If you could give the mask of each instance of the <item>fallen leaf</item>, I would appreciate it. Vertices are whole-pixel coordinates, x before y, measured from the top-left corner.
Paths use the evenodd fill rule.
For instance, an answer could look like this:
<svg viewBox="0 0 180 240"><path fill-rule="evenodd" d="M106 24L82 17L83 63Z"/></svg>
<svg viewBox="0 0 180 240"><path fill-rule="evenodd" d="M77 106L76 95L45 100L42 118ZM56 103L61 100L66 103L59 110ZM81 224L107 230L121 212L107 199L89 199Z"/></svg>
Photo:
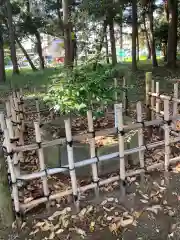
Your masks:
<svg viewBox="0 0 180 240"><path fill-rule="evenodd" d="M28 235L31 235L29 236L34 235L38 232L39 232L39 229L38 228L34 231L33 231Z"/></svg>
<svg viewBox="0 0 180 240"><path fill-rule="evenodd" d="M108 198L107 201L109 202L113 202L114 200L114 198L112 197L110 198Z"/></svg>
<svg viewBox="0 0 180 240"><path fill-rule="evenodd" d="M157 212L163 208L159 205L154 205L154 206L146 208L147 211L150 211L156 214L159 213Z"/></svg>
<svg viewBox="0 0 180 240"><path fill-rule="evenodd" d="M144 199L140 199L141 202L144 203L148 203L148 201Z"/></svg>
<svg viewBox="0 0 180 240"><path fill-rule="evenodd" d="M129 215L127 219L123 219L123 217L120 222L120 223L122 227L125 227L132 224L134 220L134 218L133 217Z"/></svg>
<svg viewBox="0 0 180 240"><path fill-rule="evenodd" d="M95 222L93 220L90 224L90 228L89 226L91 232L94 232L95 228Z"/></svg>
<svg viewBox="0 0 180 240"><path fill-rule="evenodd" d="M21 226L21 229L23 229L26 225L28 223L24 222L23 222Z"/></svg>
<svg viewBox="0 0 180 240"><path fill-rule="evenodd" d="M49 235L48 239L50 240L54 239L55 235L55 233L53 232Z"/></svg>
<svg viewBox="0 0 180 240"><path fill-rule="evenodd" d="M102 206L106 204L107 202L107 200L105 200L102 202L101 203Z"/></svg>
<svg viewBox="0 0 180 240"><path fill-rule="evenodd" d="M57 234L57 235L63 233L65 231L63 229L60 229L54 233Z"/></svg>
<svg viewBox="0 0 180 240"><path fill-rule="evenodd" d="M82 236L83 237L85 237L87 235L85 231L83 229L79 228L76 227L75 229L76 233Z"/></svg>
<svg viewBox="0 0 180 240"><path fill-rule="evenodd" d="M45 225L45 222L39 222L37 223L36 223L35 227L43 227L41 226Z"/></svg>

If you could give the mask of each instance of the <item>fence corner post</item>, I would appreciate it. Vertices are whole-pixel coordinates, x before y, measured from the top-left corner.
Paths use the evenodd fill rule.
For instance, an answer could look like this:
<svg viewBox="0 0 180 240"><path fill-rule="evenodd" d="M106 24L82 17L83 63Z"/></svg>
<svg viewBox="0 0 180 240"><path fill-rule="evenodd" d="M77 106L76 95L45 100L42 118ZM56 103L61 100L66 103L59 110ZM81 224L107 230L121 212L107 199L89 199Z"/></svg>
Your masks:
<svg viewBox="0 0 180 240"><path fill-rule="evenodd" d="M13 211L13 207L12 202L11 195L9 187L7 170L5 162L5 157L4 159L2 148L0 148L0 227L11 227L13 222L14 222L15 218Z"/></svg>

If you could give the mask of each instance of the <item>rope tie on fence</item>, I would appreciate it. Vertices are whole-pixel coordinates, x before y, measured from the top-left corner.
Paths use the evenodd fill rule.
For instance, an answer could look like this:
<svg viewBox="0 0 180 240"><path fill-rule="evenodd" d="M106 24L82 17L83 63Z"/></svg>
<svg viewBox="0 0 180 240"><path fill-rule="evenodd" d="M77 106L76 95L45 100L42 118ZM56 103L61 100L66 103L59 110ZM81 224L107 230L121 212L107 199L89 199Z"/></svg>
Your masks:
<svg viewBox="0 0 180 240"><path fill-rule="evenodd" d="M124 136L125 135L125 131L123 130L119 130L117 127L117 134L121 134L119 135Z"/></svg>
<svg viewBox="0 0 180 240"><path fill-rule="evenodd" d="M42 147L42 142L36 142L37 145L40 150Z"/></svg>
<svg viewBox="0 0 180 240"><path fill-rule="evenodd" d="M73 140L69 141L65 141L67 142L65 143L71 147L73 146Z"/></svg>

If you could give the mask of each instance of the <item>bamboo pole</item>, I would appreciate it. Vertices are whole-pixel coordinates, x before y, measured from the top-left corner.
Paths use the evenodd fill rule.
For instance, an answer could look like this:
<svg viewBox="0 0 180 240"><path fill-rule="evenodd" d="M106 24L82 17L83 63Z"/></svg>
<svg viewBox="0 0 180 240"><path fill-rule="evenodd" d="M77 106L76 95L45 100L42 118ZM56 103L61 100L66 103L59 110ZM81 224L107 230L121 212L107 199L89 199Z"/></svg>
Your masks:
<svg viewBox="0 0 180 240"><path fill-rule="evenodd" d="M175 98L171 96L169 96L162 94L160 96L156 93L153 93L149 92L148 94L149 96L153 96L162 99L160 100L165 100L174 101L178 103L180 103L180 99Z"/></svg>
<svg viewBox="0 0 180 240"><path fill-rule="evenodd" d="M92 134L92 138L90 140L90 157L93 158L97 157L96 146L94 130L93 123L92 111L90 109L87 113L88 124L88 128L89 132L93 133ZM95 193L97 197L99 194L98 184L99 180L98 175L98 170L97 163L93 163L91 166L92 168L92 172L93 182L96 183L97 183L97 187L95 189Z"/></svg>
<svg viewBox="0 0 180 240"><path fill-rule="evenodd" d="M169 100L164 100L164 118L165 122L164 127L164 131L165 147L165 171L168 171L169 167L170 149L170 145L169 147L170 141L170 135L169 122L168 124L169 118Z"/></svg>
<svg viewBox="0 0 180 240"><path fill-rule="evenodd" d="M126 175L125 171L125 167L124 150L124 137L123 120L123 108L122 104L118 104L117 111L118 130L118 135L119 149L120 165L120 178L123 183L125 180L125 175Z"/></svg>
<svg viewBox="0 0 180 240"><path fill-rule="evenodd" d="M118 96L117 89L118 85L117 82L117 78L114 78L114 89L115 87L114 96L115 103L119 102L118 101Z"/></svg>
<svg viewBox="0 0 180 240"><path fill-rule="evenodd" d="M68 120L65 120L65 128L67 143L67 148L68 158L69 168L71 180L72 187L74 199L75 204L78 209L79 206L78 191L76 175L75 168L74 159L72 143L72 137L71 128L70 119L66 119Z"/></svg>
<svg viewBox="0 0 180 240"><path fill-rule="evenodd" d="M43 147L42 149L41 143L42 141L40 131L39 122L34 122L35 131L37 146L38 144L38 152L39 162L40 170L45 172L46 166L45 168L44 156ZM45 176L42 177L43 189L43 190L45 197L48 197L49 195L49 191L47 179L46 173Z"/></svg>
<svg viewBox="0 0 180 240"><path fill-rule="evenodd" d="M142 121L142 107L141 102L138 102L136 107L137 113L137 122L141 123ZM139 129L138 130L138 145L139 147L143 146L144 139L142 138L144 138L143 135L143 129L141 128ZM144 166L144 151L139 151L139 155L140 165L141 168L144 168L145 164Z"/></svg>
<svg viewBox="0 0 180 240"><path fill-rule="evenodd" d="M151 92L155 92L155 83L153 79L152 78L151 85ZM153 96L151 96L151 108L154 108L155 102L155 97ZM155 112L151 111L151 119L153 120L155 116L154 117L154 113Z"/></svg>
<svg viewBox="0 0 180 240"><path fill-rule="evenodd" d="M5 129L4 132L5 142L5 146L3 147L6 147L7 153L7 159L9 171L11 176L12 186L12 194L14 202L15 210L18 214L20 210L19 197L18 193L17 180L16 175L14 169L14 164L12 158L12 150L9 136L8 129Z"/></svg>
<svg viewBox="0 0 180 240"><path fill-rule="evenodd" d="M12 117L11 114L11 110L10 101L6 101L5 103L6 107L6 112L7 118L11 118Z"/></svg>
<svg viewBox="0 0 180 240"><path fill-rule="evenodd" d="M9 135L10 141L13 142L9 144L11 144L11 149L15 148L16 147L16 143L14 142L15 136L15 132L14 132L12 123L10 119L8 117L6 120L6 123ZM14 170L16 177L19 177L20 175L20 163L19 158L17 153L14 153L13 155L12 162L13 160ZM22 152L18 153L21 154L21 153Z"/></svg>
<svg viewBox="0 0 180 240"><path fill-rule="evenodd" d="M127 82L125 77L123 77L123 89L124 89L123 93L123 97L122 101L123 99L123 104L124 112L127 117L128 113L128 103L127 88Z"/></svg>
<svg viewBox="0 0 180 240"><path fill-rule="evenodd" d="M151 114L150 105L151 103L149 94L151 86L152 78L152 74L151 72L147 72L146 75L145 81L146 85L146 116L147 120L151 120Z"/></svg>
<svg viewBox="0 0 180 240"><path fill-rule="evenodd" d="M173 101L173 116L176 116L178 113L178 103L175 101ZM174 98L178 99L178 82L174 84ZM173 121L173 127L175 131L176 129L176 123L177 122Z"/></svg>

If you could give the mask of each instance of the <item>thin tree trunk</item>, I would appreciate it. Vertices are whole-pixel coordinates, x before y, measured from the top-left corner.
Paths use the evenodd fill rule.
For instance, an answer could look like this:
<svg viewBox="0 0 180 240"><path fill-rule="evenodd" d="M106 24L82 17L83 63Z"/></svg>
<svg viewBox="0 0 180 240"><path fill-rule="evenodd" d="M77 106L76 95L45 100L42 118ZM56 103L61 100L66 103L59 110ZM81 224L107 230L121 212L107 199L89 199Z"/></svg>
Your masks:
<svg viewBox="0 0 180 240"><path fill-rule="evenodd" d="M41 42L41 37L39 31L38 33L38 29L35 34L35 35L37 42L37 50L39 57L40 65L40 69L42 69L42 71L45 67L45 63L43 55L42 47Z"/></svg>
<svg viewBox="0 0 180 240"><path fill-rule="evenodd" d="M169 67L171 67L175 68L176 66L176 62L177 44L177 4L177 0L170 0L168 1L169 15L169 21L168 38L168 42L167 59L167 63Z"/></svg>
<svg viewBox="0 0 180 240"><path fill-rule="evenodd" d="M154 35L154 25L153 10L153 4L150 0L149 7L148 16L149 20L150 32L150 37L151 49L152 59L152 63L153 67L157 67L158 65L157 59L156 56L156 47Z"/></svg>
<svg viewBox="0 0 180 240"><path fill-rule="evenodd" d="M167 41L166 43L163 43L162 49L163 47L162 51L163 49L164 61L165 62L167 62Z"/></svg>
<svg viewBox="0 0 180 240"><path fill-rule="evenodd" d="M151 59L151 48L150 44L149 37L146 25L146 18L144 13L143 15L143 22L145 34L146 40L147 45L148 53L147 59Z"/></svg>
<svg viewBox="0 0 180 240"><path fill-rule="evenodd" d="M13 24L12 13L12 7L10 1L11 0L6 0L6 6L8 19L7 17L8 24L9 36L10 45L11 57L11 58L13 66L13 74L19 74L19 71L17 58L16 51L15 40L15 36Z"/></svg>
<svg viewBox="0 0 180 240"><path fill-rule="evenodd" d="M69 11L70 9L69 0L62 0L63 17L64 31L64 38L65 54L65 63L64 61L65 67L73 67L72 58L72 41L71 34L72 26L70 22L69 23L69 18L70 14Z"/></svg>
<svg viewBox="0 0 180 240"><path fill-rule="evenodd" d="M11 195L8 182L6 165L5 163L5 159L3 155L2 148L0 148L0 229L6 228L7 227L11 227L13 222L14 222L14 216L13 212Z"/></svg>
<svg viewBox="0 0 180 240"><path fill-rule="evenodd" d="M139 61L139 40L138 27L137 29L137 34L136 38L137 42L137 61Z"/></svg>
<svg viewBox="0 0 180 240"><path fill-rule="evenodd" d="M16 41L19 46L20 47L22 51L29 63L33 71L37 71L37 69L33 63L30 57L25 49L18 38L16 36Z"/></svg>
<svg viewBox="0 0 180 240"><path fill-rule="evenodd" d="M136 71L137 69L136 53L136 46L137 30L137 0L132 0L132 71Z"/></svg>
<svg viewBox="0 0 180 240"><path fill-rule="evenodd" d="M115 37L114 30L114 21L112 17L110 20L109 18L109 24L110 38L111 48L112 64L114 67L117 63L116 47Z"/></svg>
<svg viewBox="0 0 180 240"><path fill-rule="evenodd" d="M106 56L106 61L108 65L110 63L109 59L109 55L108 42L107 33L107 29L106 27L105 38L105 42Z"/></svg>
<svg viewBox="0 0 180 240"><path fill-rule="evenodd" d="M3 39L2 35L1 26L0 27L0 82L5 82L6 78L5 69L4 56L4 52Z"/></svg>

